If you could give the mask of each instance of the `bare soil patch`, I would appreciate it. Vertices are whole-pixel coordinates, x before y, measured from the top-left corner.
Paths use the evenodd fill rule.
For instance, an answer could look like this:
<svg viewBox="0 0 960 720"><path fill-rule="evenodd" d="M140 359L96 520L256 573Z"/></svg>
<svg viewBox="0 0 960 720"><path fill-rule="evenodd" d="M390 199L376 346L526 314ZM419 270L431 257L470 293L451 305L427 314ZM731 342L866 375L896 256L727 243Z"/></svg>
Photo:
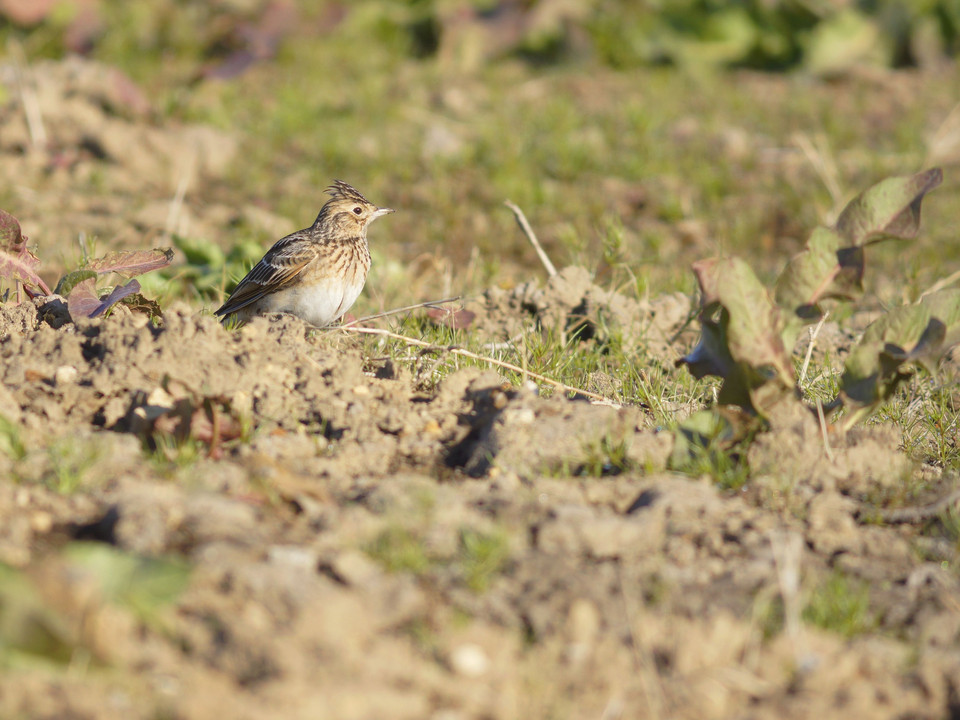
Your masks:
<svg viewBox="0 0 960 720"><path fill-rule="evenodd" d="M756 444L748 493L724 494L708 483L664 471L673 440L652 427L642 408L593 405L505 384L494 371L456 371L430 393L389 363L374 368L348 337L310 332L296 318L258 319L235 333L185 306L171 306L159 328L129 312L78 324L64 322L56 301L4 305L0 317L5 419L19 430L22 456L0 455L6 478L0 497L0 557L30 578L40 610L56 613L58 640L89 659L83 671L7 673L2 694L4 713L56 717L211 717L518 717L597 715L697 717L808 716L812 713L939 717L951 707L959 675L957 577L921 555L902 529L858 523L864 498L910 470L888 430L862 430L837 441L828 461L815 421L807 417ZM187 591L151 622L104 598L96 583L62 552L76 539L104 543L143 557L185 557L192 569ZM540 313L566 320L599 290L569 270L544 288L521 288L509 300L489 292L479 326L495 327ZM839 571L865 597L864 623L851 638L783 621ZM624 443L633 469L610 477L568 476L604 438ZM202 455L178 469L176 444L152 449L163 433L173 436L188 422ZM217 404L225 439L214 445L198 424L204 401ZM250 427L244 441L228 440L229 422ZM650 308L627 314L652 322Z"/></svg>

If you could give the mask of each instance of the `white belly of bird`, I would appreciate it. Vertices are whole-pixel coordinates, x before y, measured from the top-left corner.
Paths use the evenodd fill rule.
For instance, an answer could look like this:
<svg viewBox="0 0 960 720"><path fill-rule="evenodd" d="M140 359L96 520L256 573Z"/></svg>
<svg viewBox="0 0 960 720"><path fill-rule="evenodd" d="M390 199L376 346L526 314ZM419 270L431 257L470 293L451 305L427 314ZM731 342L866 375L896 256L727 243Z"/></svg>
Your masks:
<svg viewBox="0 0 960 720"><path fill-rule="evenodd" d="M317 327L322 327L337 321L353 305L362 290L363 284L346 284L341 280L316 283L308 286L299 285L291 288L273 293L262 299L258 308L260 312L290 313Z"/></svg>

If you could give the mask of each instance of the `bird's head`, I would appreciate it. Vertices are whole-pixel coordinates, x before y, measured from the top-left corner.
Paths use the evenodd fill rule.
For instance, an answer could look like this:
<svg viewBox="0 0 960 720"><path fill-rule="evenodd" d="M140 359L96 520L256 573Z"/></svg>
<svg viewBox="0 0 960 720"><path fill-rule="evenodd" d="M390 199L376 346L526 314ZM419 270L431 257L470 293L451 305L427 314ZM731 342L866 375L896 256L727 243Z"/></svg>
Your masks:
<svg viewBox="0 0 960 720"><path fill-rule="evenodd" d="M314 228L343 237L365 236L367 226L377 218L396 211L390 208L381 208L368 201L361 193L347 183L336 180L327 190L331 197L321 210L314 224Z"/></svg>

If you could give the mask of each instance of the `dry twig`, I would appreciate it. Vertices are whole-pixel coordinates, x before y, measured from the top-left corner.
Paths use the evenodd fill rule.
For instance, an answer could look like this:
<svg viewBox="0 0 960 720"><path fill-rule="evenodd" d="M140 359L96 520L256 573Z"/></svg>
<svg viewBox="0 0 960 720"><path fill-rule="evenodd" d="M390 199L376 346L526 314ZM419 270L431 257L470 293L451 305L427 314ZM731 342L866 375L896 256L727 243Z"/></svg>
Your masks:
<svg viewBox="0 0 960 720"><path fill-rule="evenodd" d="M570 386L548 377L530 371L511 363L493 358L480 355L458 347L437 345L382 329L353 326L342 326L338 329L350 332L383 336L432 351L445 352L483 362L521 374L555 387L566 392L572 392L599 401L608 402L607 398L592 392Z"/></svg>
<svg viewBox="0 0 960 720"><path fill-rule="evenodd" d="M825 322L829 315L829 310L823 314L815 328L811 329L809 342L804 361L802 367L798 384L802 388L806 375L812 355L813 350L815 345L815 341Z"/></svg>
<svg viewBox="0 0 960 720"><path fill-rule="evenodd" d="M510 200L506 200L504 203L514 214L518 224L536 251L549 276L552 277L557 274L557 270L547 255L540 243L521 208Z"/></svg>
<svg viewBox="0 0 960 720"><path fill-rule="evenodd" d="M960 488L937 501L923 506L900 508L879 512L879 518L883 521L889 523L912 523L921 522L938 516L952 507L960 503Z"/></svg>
<svg viewBox="0 0 960 720"><path fill-rule="evenodd" d="M834 458L832 449L829 442L827 425L824 414L822 403L818 398L816 402L820 427L826 456L828 460L832 462Z"/></svg>
<svg viewBox="0 0 960 720"><path fill-rule="evenodd" d="M921 294L918 300L922 300L925 297L941 290L949 286L960 279L960 270L958 270L946 277L939 280Z"/></svg>
<svg viewBox="0 0 960 720"><path fill-rule="evenodd" d="M456 296L439 300L432 300L390 310L356 319L344 324L338 328L333 328L333 330L351 327L363 322L390 316L410 311L421 308L431 308L448 303L459 301L462 296Z"/></svg>
<svg viewBox="0 0 960 720"><path fill-rule="evenodd" d="M18 89L27 124L32 148L41 149L46 147L48 139L37 92L34 86L34 79L27 66L27 60L22 46L17 40L11 40L8 44L8 49L13 56L14 68Z"/></svg>
<svg viewBox="0 0 960 720"><path fill-rule="evenodd" d="M814 143L806 133L797 133L791 138L803 153L825 186L831 196L834 207L838 207L844 198L839 182L839 173L831 154L826 139L822 136L817 137ZM830 213L832 219L834 213Z"/></svg>

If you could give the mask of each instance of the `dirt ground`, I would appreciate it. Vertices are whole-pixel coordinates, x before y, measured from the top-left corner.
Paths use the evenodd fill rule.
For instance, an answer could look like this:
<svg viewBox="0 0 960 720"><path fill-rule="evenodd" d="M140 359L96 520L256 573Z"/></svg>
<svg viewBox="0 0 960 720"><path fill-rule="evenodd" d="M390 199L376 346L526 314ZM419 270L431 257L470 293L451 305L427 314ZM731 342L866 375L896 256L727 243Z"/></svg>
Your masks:
<svg viewBox="0 0 960 720"><path fill-rule="evenodd" d="M737 493L666 470L674 440L642 409L539 394L533 385L510 386L494 370L459 369L436 386L342 333L314 333L294 318L261 318L234 332L190 304L172 302L158 325L121 307L107 318L72 322L57 298L0 306L0 420L0 555L8 581L0 592L0 629L10 669L0 677L0 716L27 718L577 718L761 718L854 717L939 718L960 716L960 599L955 542L920 535L912 524L870 522L870 509L897 494L905 478L926 473L933 496L942 478L908 461L891 426L860 429L824 444L818 424L806 415L764 436L750 449L751 480ZM0 153L11 172L65 174L22 213L27 235L32 215L49 234L87 222L118 223L102 233L161 231L167 205L158 199L130 214L132 168L155 162L154 178L177 177L170 158L208 129L159 129L113 115L111 132L50 131L66 143L55 167L28 150L27 128L5 118ZM550 281L490 290L468 307L478 315L472 330L500 343L526 322L563 326L573 314L600 312L631 341L671 360L690 349L689 298L670 295L642 303L602 289L581 268L567 268ZM190 577L171 603L116 602L92 569L69 553L79 540L114 548L131 557L185 560ZM803 615L814 596L864 602L853 632L823 631ZM111 157L95 194L74 193L53 213L64 187L81 187L69 164L78 152ZM577 475L590 451L605 443L624 448L627 471ZM77 91L65 94L80 119L110 105L110 97ZM842 359L851 338L829 322L817 348ZM115 149L90 140L134 133ZM229 157L230 140L213 133L224 149L210 158Z"/></svg>

